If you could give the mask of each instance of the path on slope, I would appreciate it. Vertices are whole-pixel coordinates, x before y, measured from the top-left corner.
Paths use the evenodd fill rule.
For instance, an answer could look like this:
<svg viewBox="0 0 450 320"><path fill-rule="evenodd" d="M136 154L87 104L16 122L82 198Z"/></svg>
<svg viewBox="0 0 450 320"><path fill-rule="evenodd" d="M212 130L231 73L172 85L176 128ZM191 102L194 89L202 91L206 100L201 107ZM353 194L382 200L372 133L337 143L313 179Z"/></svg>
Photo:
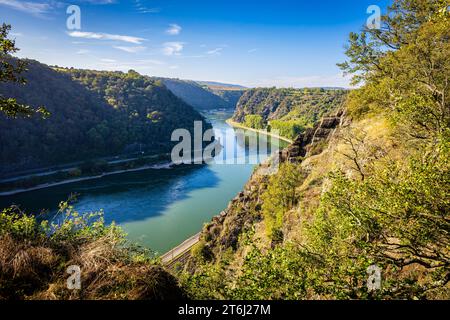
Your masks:
<svg viewBox="0 0 450 320"><path fill-rule="evenodd" d="M161 256L161 260L165 265L170 266L174 264L187 254L196 243L198 243L200 235L200 232L189 238L179 245L168 252Z"/></svg>

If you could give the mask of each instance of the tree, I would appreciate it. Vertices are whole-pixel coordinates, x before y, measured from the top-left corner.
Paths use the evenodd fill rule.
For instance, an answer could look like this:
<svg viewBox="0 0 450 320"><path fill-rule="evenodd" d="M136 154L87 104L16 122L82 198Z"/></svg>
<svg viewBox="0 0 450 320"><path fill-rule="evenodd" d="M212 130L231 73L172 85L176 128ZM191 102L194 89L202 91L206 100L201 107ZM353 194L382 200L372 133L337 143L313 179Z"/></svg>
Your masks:
<svg viewBox="0 0 450 320"><path fill-rule="evenodd" d="M255 129L263 129L265 126L262 116L258 115L246 115L245 118L245 125L248 127Z"/></svg>
<svg viewBox="0 0 450 320"><path fill-rule="evenodd" d="M448 3L444 0L396 0L383 17L381 29L366 29L360 34L351 33L347 53L349 60L338 65L346 72L353 75L353 84L364 83L364 86L351 94L349 103L351 114L361 114L361 109L369 110L376 109L387 111L395 122L404 124L408 134L417 139L429 139L443 134L450 123L450 89L449 85L450 65L450 14L447 9Z"/></svg>
<svg viewBox="0 0 450 320"><path fill-rule="evenodd" d="M0 28L0 82L11 82L25 85L26 81L21 75L26 69L26 62L22 60L13 60L9 54L14 53L19 50L15 45L15 41L8 38L8 34L11 29L11 26L4 23ZM34 109L29 106L18 103L14 98L6 98L0 95L0 111L4 113L9 117L14 118L21 116L29 117L36 113L38 113L45 117L49 115L45 108L41 107Z"/></svg>
<svg viewBox="0 0 450 320"><path fill-rule="evenodd" d="M281 165L277 174L271 177L266 191L262 196L263 205L262 206L262 211L265 219L267 232L268 236L277 241L282 240L282 234L281 229L283 225L283 218L285 213L294 207L297 203L297 197L296 188L303 177L303 173L301 167L295 164L285 163Z"/></svg>

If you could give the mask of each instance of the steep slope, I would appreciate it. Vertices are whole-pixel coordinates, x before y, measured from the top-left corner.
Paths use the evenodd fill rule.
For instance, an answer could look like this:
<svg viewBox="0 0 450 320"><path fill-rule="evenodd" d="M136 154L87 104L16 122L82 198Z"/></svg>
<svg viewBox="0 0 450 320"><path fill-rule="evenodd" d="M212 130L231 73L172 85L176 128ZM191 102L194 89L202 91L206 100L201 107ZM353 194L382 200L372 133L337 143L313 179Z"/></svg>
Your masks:
<svg viewBox="0 0 450 320"><path fill-rule="evenodd" d="M208 87L203 86L194 81L183 80L162 78L154 78L161 80L167 88L173 92L177 96L195 108L199 110L204 110L222 108L229 108L233 109L237 105L235 105L233 100L225 99L208 89Z"/></svg>
<svg viewBox="0 0 450 320"><path fill-rule="evenodd" d="M233 119L238 122L244 122L247 115L258 115L262 117L265 122L272 120L277 120L281 119L286 120L303 118L308 122L312 123L317 121L326 113L336 109L341 106L346 94L345 90L306 89L287 89L265 88L257 88L246 91L238 103Z"/></svg>
<svg viewBox="0 0 450 320"><path fill-rule="evenodd" d="M239 89L224 87L208 86L208 89L212 91L215 94L220 97L230 105L230 107L234 108L238 105L239 100L246 90L247 89Z"/></svg>
<svg viewBox="0 0 450 320"><path fill-rule="evenodd" d="M344 102L347 94L346 90L305 89L287 89L265 88L258 88L245 91L238 103L233 118L234 121L245 124L247 126L257 129L265 128L279 130L281 135L294 140L296 136L307 128L312 126L323 116L338 109Z"/></svg>
<svg viewBox="0 0 450 320"><path fill-rule="evenodd" d="M224 83L211 81L195 81L199 84L203 86L205 86L213 90L215 89L232 90L244 90L247 88L245 87L240 85Z"/></svg>
<svg viewBox="0 0 450 320"><path fill-rule="evenodd" d="M134 153L144 151L151 154L169 152L174 144L170 141L172 131L178 128L193 130L194 120L204 121L203 117L190 106L174 95L161 83L132 71L128 73L114 72L104 72L70 69L52 69L45 65L35 61L29 61L28 71L24 75L28 83L24 86L9 84L0 84L0 92L6 96L16 98L19 102L35 106L45 106L51 114L49 120L36 117L29 119L10 119L0 116L0 171L8 172L76 161L86 161L92 158Z"/></svg>
<svg viewBox="0 0 450 320"><path fill-rule="evenodd" d="M446 299L450 297L448 277L448 251L445 247L449 236L443 231L448 228L448 220L434 221L439 216L445 217L448 204L445 200L448 195L448 153L442 153L436 160L424 159L419 168L409 167L405 159L408 152L404 145L400 146L395 133L384 116L369 117L356 121L340 113L323 119L315 127L300 134L294 143L280 153L281 166L275 175L267 175L266 163L256 170L242 192L231 201L228 208L206 225L181 278L190 295L197 298L234 299L325 299L410 298L414 297ZM368 277L367 270L372 264L381 269L383 290L372 294L366 285ZM426 200L428 192L425 184L434 186L434 197ZM415 216L412 208L424 201L418 212L426 216ZM426 239L418 240L419 234L427 233ZM392 161L404 164L404 168L393 165ZM379 215L378 209L390 216ZM411 243L408 250L401 246ZM430 224L437 230L428 230ZM436 213L436 217L426 215Z"/></svg>
<svg viewBox="0 0 450 320"><path fill-rule="evenodd" d="M341 112L329 114L310 129L304 130L289 148L281 152L281 163L277 172L262 170L270 162L257 169L242 193L235 198L224 212L205 227L181 278L191 297L201 298L262 299L450 299L450 107L448 77L450 69L450 16L445 1L395 1L383 18L384 28L351 34L347 51L349 59L340 65L343 70L353 74L353 82L362 86L350 92ZM278 110L285 110L267 90L251 99L251 111L263 119L275 117ZM267 99L274 103L263 103Z"/></svg>

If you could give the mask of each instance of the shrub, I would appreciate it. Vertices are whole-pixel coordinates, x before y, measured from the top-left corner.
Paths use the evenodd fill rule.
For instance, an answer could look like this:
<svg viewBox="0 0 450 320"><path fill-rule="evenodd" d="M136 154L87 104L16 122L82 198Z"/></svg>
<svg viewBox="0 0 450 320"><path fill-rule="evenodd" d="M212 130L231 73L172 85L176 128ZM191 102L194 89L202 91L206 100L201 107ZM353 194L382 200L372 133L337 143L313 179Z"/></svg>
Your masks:
<svg viewBox="0 0 450 320"><path fill-rule="evenodd" d="M81 215L66 203L62 203L60 211L66 218L59 223L39 222L35 216L26 214L13 207L0 211L0 299L179 299L184 296L175 279L160 266L149 251L128 243L121 229L114 225L105 226L101 212ZM67 266L78 265L81 269L81 290L67 290L66 281L69 276L66 272Z"/></svg>

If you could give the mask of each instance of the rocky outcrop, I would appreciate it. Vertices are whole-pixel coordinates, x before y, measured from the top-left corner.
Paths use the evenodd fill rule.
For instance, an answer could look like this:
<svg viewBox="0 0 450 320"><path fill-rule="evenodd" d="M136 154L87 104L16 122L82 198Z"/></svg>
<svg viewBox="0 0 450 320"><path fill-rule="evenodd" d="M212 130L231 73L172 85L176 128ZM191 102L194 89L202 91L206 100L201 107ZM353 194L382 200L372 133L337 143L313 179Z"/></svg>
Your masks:
<svg viewBox="0 0 450 320"><path fill-rule="evenodd" d="M237 249L239 237L243 232L250 229L254 224L262 219L261 210L260 196L267 186L268 177L259 175L254 173L244 188L244 191L240 192L229 204L227 208L218 215L214 217L210 223L205 226L199 239L205 242L205 246L203 250L204 256L212 260L230 247L233 251Z"/></svg>
<svg viewBox="0 0 450 320"><path fill-rule="evenodd" d="M205 226L200 237L201 241L204 243L203 256L212 262L225 251L229 249L236 250L238 245L239 236L244 232L251 229L254 224L262 220L262 215L261 209L262 203L260 197L267 188L269 181L269 176L264 174L264 170L268 168L269 164L262 164L255 172L245 186L243 191L238 194L229 204L227 208L217 216L214 217L210 223ZM323 144L330 140L336 129L342 124L345 117L344 112L340 111L331 116L323 118L314 128L310 128L296 138L294 142L280 153L280 162L301 162L306 157L310 155L312 150L318 145Z"/></svg>
<svg viewBox="0 0 450 320"><path fill-rule="evenodd" d="M274 120L301 120L308 124L316 123L318 119L340 107L345 99L347 92L346 90L306 89L255 88L248 90L243 94L238 103L233 118L234 121L243 123L247 115L259 115L265 123Z"/></svg>
<svg viewBox="0 0 450 320"><path fill-rule="evenodd" d="M307 129L295 139L293 143L285 149L280 152L280 161L283 162L287 161L294 162L300 162L307 156L311 155L311 151L315 149L320 143L329 141L330 138L338 126L343 122L344 116L344 112L341 110L331 116L322 118L320 122L315 127Z"/></svg>

